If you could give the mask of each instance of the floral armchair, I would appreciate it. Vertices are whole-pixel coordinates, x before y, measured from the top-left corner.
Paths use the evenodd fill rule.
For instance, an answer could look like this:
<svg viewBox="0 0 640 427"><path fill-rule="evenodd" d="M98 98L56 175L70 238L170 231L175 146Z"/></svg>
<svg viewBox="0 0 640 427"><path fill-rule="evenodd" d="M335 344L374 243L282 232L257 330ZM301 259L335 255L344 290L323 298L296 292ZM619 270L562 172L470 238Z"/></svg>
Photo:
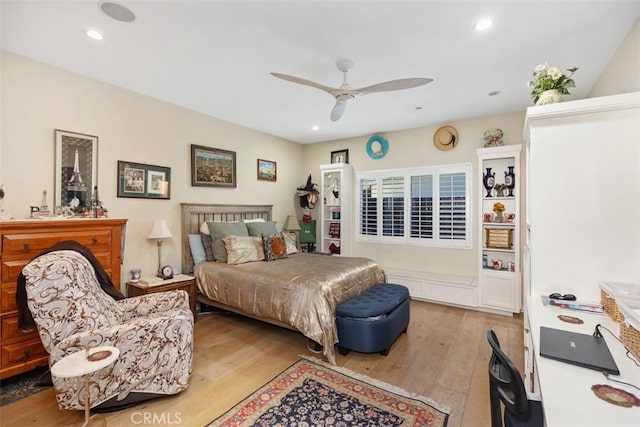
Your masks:
<svg viewBox="0 0 640 427"><path fill-rule="evenodd" d="M187 387L192 368L193 340L193 315L189 307L188 294L182 290L152 294L115 301L102 290L97 282L94 268L82 255L75 251L61 250L42 255L30 262L23 270L26 280L27 303L44 346L50 355L50 366L67 355L92 347L103 346L116 346L121 352L115 363L92 374L90 380L90 406L100 409L125 406L147 398L179 393ZM52 376L60 409L83 409L86 393L82 378L59 378Z"/></svg>

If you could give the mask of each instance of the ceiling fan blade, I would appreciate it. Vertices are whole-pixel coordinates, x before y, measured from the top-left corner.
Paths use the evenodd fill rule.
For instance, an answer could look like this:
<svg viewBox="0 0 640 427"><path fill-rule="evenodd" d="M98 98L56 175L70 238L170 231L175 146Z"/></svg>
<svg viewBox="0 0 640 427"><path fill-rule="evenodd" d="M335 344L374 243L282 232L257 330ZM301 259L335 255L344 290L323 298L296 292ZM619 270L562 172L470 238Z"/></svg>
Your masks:
<svg viewBox="0 0 640 427"><path fill-rule="evenodd" d="M363 94L379 92L391 91L407 89L421 86L429 83L433 81L433 79L427 78L404 78L406 79L401 79L389 81L354 90L360 94Z"/></svg>
<svg viewBox="0 0 640 427"><path fill-rule="evenodd" d="M336 89L311 81L297 77L281 73L277 73L271 72L270 74L275 77L288 81L307 86L313 87L324 91L331 94L331 91L336 90Z"/></svg>
<svg viewBox="0 0 640 427"><path fill-rule="evenodd" d="M330 117L331 121L335 121L339 120L342 116L345 110L346 106L346 102L343 102L337 101L334 107L331 112Z"/></svg>

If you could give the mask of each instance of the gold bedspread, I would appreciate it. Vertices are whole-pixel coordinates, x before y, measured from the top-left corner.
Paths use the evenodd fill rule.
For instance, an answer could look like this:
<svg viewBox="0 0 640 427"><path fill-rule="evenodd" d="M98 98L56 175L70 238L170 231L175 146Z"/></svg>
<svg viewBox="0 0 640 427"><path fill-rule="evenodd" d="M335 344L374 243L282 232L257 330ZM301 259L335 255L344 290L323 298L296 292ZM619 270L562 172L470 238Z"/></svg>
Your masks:
<svg viewBox="0 0 640 427"><path fill-rule="evenodd" d="M352 257L326 256L317 254L297 253L286 258L270 262L253 262L237 265L212 262L199 262L194 272L200 292L210 299L261 318L276 320L290 325L312 340L322 344L324 354L328 361L335 365L334 346L338 340L335 322L335 308L341 303L361 293L376 284L385 282L385 274L381 267L370 259Z"/></svg>

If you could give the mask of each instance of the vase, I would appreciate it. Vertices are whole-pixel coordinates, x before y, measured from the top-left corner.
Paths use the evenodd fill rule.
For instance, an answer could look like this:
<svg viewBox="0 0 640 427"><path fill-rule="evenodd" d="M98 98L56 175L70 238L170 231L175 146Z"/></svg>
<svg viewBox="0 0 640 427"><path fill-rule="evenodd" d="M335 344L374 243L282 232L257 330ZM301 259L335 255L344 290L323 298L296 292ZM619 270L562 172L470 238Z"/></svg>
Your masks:
<svg viewBox="0 0 640 427"><path fill-rule="evenodd" d="M492 173L492 168L488 167L487 169L486 167L486 173L483 177L483 184L484 186L487 191L487 193L485 197L492 197L491 191L493 188L495 184L495 173Z"/></svg>
<svg viewBox="0 0 640 427"><path fill-rule="evenodd" d="M515 187L515 179L514 166L508 166L508 171L505 172L505 183L506 187L508 190L508 197L514 197L513 190Z"/></svg>
<svg viewBox="0 0 640 427"><path fill-rule="evenodd" d="M563 100L562 96L557 89L551 89L545 91L541 93L538 99L535 104L538 105L544 105L557 103Z"/></svg>

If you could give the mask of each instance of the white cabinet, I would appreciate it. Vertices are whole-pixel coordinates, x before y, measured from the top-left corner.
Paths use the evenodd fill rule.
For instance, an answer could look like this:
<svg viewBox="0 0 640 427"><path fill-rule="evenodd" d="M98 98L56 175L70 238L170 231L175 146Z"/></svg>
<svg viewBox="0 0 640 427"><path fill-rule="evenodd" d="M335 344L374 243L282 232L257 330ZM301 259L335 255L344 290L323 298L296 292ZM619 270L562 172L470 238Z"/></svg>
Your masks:
<svg viewBox="0 0 640 427"><path fill-rule="evenodd" d="M479 178L479 236L479 305L481 309L507 314L520 312L522 303L520 272L520 247L519 242L520 226L520 145L508 145L499 147L483 148L477 150Z"/></svg>
<svg viewBox="0 0 640 427"><path fill-rule="evenodd" d="M581 300L600 301L598 281L637 282L640 277L640 146L640 92L581 100L528 108L524 133L527 140L527 237L529 270L524 277L531 282L524 286L533 298L554 292L573 293Z"/></svg>
<svg viewBox="0 0 640 427"><path fill-rule="evenodd" d="M351 252L350 242L352 230L353 212L352 204L353 194L353 169L351 165L344 163L320 165L321 177L320 200L320 251L324 253L330 253L349 256Z"/></svg>

